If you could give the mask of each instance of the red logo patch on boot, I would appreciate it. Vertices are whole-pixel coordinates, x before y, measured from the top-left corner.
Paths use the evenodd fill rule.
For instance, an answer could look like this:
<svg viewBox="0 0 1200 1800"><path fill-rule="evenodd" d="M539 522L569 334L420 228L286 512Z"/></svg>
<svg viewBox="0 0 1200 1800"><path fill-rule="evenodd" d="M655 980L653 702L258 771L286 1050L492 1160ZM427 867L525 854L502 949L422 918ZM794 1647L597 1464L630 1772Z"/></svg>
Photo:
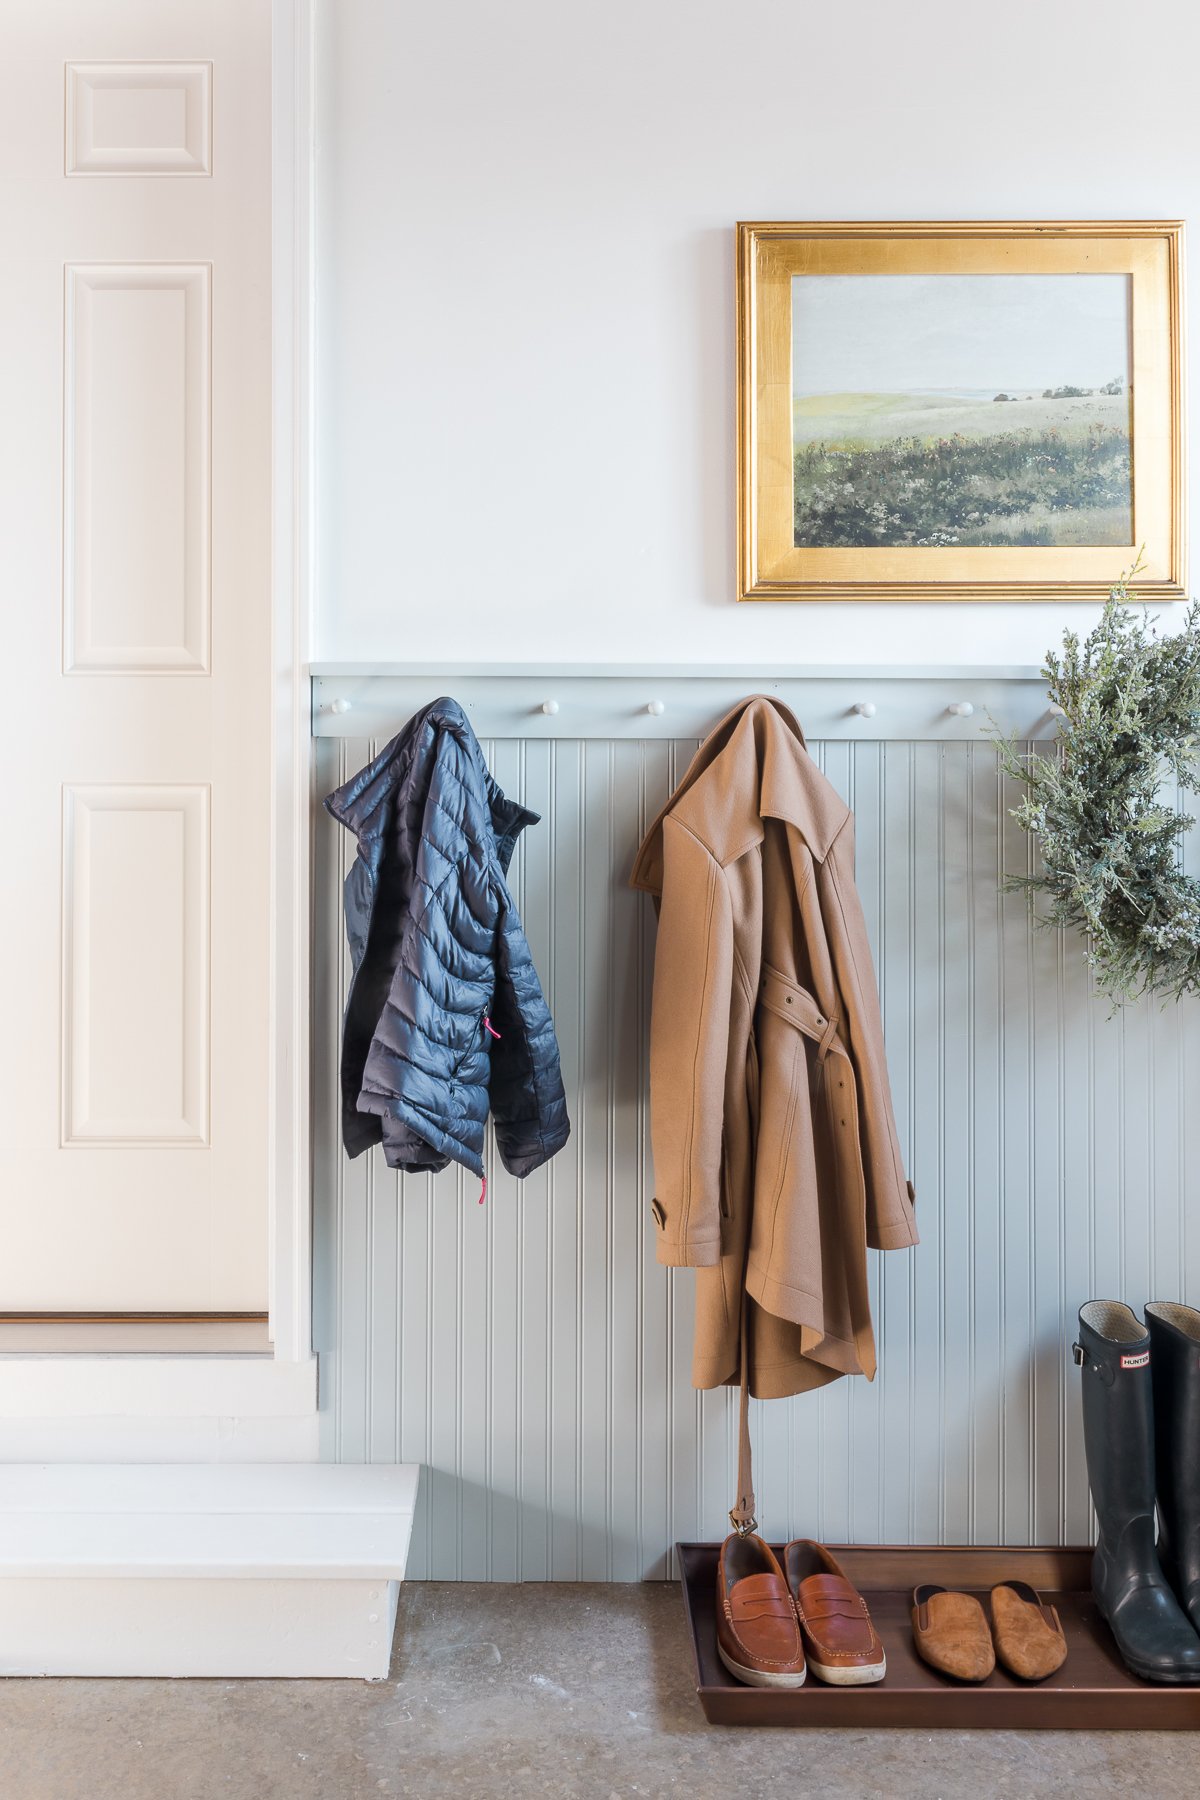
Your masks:
<svg viewBox="0 0 1200 1800"><path fill-rule="evenodd" d="M1132 1355L1122 1355L1120 1359L1120 1365L1122 1369L1135 1369L1149 1366L1150 1356L1149 1350L1141 1353Z"/></svg>

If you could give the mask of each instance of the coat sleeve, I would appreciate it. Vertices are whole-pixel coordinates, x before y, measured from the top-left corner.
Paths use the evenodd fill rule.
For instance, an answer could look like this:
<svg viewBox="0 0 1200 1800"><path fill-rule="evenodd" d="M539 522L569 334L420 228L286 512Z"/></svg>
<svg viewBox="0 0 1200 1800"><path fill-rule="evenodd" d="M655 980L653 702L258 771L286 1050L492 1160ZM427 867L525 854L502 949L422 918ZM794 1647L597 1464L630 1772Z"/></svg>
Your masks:
<svg viewBox="0 0 1200 1800"><path fill-rule="evenodd" d="M853 876L853 826L849 821L831 847L825 863L832 909L825 926L842 1006L842 1023L857 1082L861 1155L865 1180L867 1242L870 1247L882 1250L912 1246L919 1241L914 1209L914 1190L905 1176L894 1118L877 985L864 916Z"/></svg>
<svg viewBox="0 0 1200 1800"><path fill-rule="evenodd" d="M390 1162L401 1167L437 1166L436 1158L452 1158L482 1177L488 1058L481 1021L492 991L495 912L482 861L463 844L448 839L445 853L422 844L413 903L401 925L393 975L365 1061L357 1111L381 1116Z"/></svg>
<svg viewBox="0 0 1200 1800"><path fill-rule="evenodd" d="M504 894L500 902L496 952L496 983L491 1006L491 1021L498 1035L491 1053L489 1096L498 1147L505 1169L519 1177L530 1174L561 1149L569 1137L570 1129L555 1031L528 944L518 918Z"/></svg>
<svg viewBox="0 0 1200 1800"><path fill-rule="evenodd" d="M656 1186L657 1261L668 1266L711 1266L720 1262L723 1108L733 974L733 926L730 896L724 870L687 828L668 817L663 826L663 880L653 986L650 1064L652 1140Z"/></svg>

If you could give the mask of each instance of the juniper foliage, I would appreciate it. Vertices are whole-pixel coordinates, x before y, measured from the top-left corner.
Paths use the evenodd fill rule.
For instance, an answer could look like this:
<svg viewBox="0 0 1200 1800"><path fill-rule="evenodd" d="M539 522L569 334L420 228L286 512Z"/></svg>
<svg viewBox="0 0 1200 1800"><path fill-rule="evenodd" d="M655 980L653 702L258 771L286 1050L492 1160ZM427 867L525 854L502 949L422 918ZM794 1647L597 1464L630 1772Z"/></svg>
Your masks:
<svg viewBox="0 0 1200 1800"><path fill-rule="evenodd" d="M1191 603L1179 633L1162 637L1144 605L1134 606L1129 584L1140 570L1140 563L1113 588L1098 625L1082 642L1076 632L1065 632L1061 654L1048 653L1043 672L1052 701L1062 708L1061 731L1051 754L1022 754L1014 742L999 740L1003 766L1026 790L1011 815L1038 841L1038 872L1009 883L1047 896L1046 924L1083 931L1097 986L1116 1006L1148 994L1177 999L1200 990L1200 882L1182 872L1182 839L1194 821L1163 802L1164 782L1173 777L1181 792L1200 792L1200 602Z"/></svg>

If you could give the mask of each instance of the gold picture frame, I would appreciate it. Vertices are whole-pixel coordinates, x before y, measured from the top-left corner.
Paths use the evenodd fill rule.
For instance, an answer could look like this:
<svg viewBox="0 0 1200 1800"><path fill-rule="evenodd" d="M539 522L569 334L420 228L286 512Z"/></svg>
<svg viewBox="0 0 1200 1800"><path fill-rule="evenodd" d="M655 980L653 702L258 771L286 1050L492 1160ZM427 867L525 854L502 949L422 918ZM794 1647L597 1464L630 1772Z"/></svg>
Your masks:
<svg viewBox="0 0 1200 1800"><path fill-rule="evenodd" d="M1160 600L1186 597L1181 282L1183 225L1178 221L739 223L737 230L737 374L738 599L743 600L1101 600L1141 551L1138 591ZM1068 315L1039 334L1035 297L1023 312L1034 381L991 397L1023 404L989 415L983 381L950 400L954 384L922 386L919 415L915 393L818 393L813 381L852 378L857 367L852 331L887 297L879 285L820 289L813 281L829 276L900 276L921 285L885 290L909 303L993 303L1001 288L963 283L968 276L1119 275L1102 292L1126 295L1118 324L1128 372L1101 387L1040 386L1053 343L1069 363L1091 339L1071 335ZM1014 494L1027 490L980 474L1004 432L1009 446L1037 446L1051 433L1049 467L1070 439L1076 474L1021 511ZM923 456L989 496L964 524L936 531L889 495L928 486L913 459ZM939 343L974 337L980 370L988 341L981 314L961 330L922 330L919 355L895 353L893 366L935 372ZM894 483L868 520L853 516L855 498L838 511L837 493L860 495L886 466ZM1102 290L1046 284L1006 292L1048 296L1046 307ZM915 421L937 419L937 432L961 418L973 420L968 435L921 436ZM812 355L824 359L798 395L794 371ZM828 418L843 435L831 448L818 436ZM886 441L850 435L859 430L895 434ZM907 462L882 452L908 443ZM926 278L960 278L943 292ZM974 369L955 349L957 376ZM1101 481L1096 441L1106 447ZM1008 504L1011 518L987 510ZM1064 393L1072 404L1054 411Z"/></svg>

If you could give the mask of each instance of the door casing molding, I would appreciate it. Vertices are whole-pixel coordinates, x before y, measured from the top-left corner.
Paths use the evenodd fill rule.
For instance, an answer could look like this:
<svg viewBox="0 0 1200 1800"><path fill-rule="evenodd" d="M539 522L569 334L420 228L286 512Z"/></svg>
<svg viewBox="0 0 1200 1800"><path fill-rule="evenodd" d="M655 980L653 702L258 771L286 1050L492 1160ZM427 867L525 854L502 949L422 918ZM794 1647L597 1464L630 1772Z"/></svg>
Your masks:
<svg viewBox="0 0 1200 1800"><path fill-rule="evenodd" d="M273 367L271 905L269 1231L269 1308L276 1361L296 1363L312 1357L312 1177L310 1099L311 944L312 940L311 822L313 783L308 662L313 570L314 140L315 0L273 0L272 337Z"/></svg>

